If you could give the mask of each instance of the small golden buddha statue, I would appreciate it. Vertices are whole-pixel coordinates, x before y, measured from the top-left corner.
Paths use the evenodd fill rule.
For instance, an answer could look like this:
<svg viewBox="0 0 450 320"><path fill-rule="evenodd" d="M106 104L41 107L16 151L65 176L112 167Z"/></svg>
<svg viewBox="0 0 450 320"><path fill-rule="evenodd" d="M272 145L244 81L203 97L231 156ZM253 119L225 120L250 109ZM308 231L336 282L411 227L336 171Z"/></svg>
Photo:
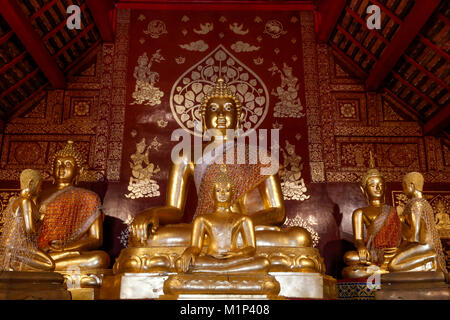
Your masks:
<svg viewBox="0 0 450 320"><path fill-rule="evenodd" d="M234 188L233 181L226 176L225 166L223 174L211 187L211 196L214 202L215 210L211 213L201 215L196 217L193 222L191 241L191 245L185 250L177 262L177 268L179 272L193 272L226 274L237 273L267 272L270 265L269 259L262 257L255 257L256 249L256 244L254 228L252 220L247 216L239 213L233 212L231 208L231 200L233 196ZM209 241L206 254L201 255L206 236ZM238 237L242 237L243 245L238 246Z"/></svg>
<svg viewBox="0 0 450 320"><path fill-rule="evenodd" d="M11 198L7 208L4 210L5 220L3 227L3 231L0 237L0 270L7 271L51 271L55 268L55 264L52 258L44 252L38 248L36 238L41 218L36 204L36 200L40 191L42 180L40 172L32 169L26 169L21 172L20 179L21 191L19 196Z"/></svg>
<svg viewBox="0 0 450 320"><path fill-rule="evenodd" d="M401 223L395 208L385 204L385 185L384 180L380 172L375 167L375 163L371 152L370 154L369 169L362 178L360 187L368 202L368 206L356 209L353 213L352 218L352 223L354 239L354 243L357 250L347 252L344 256L344 261L348 266L342 270L344 278L360 278L367 277L376 272L386 272L388 262L395 252L401 241ZM364 228L368 236L364 239Z"/></svg>
<svg viewBox="0 0 450 320"><path fill-rule="evenodd" d="M203 152L202 161L185 157L172 165L167 184L166 204L164 206L149 208L137 214L130 227L130 235L128 248L122 251L114 267L115 272L143 272L173 270L174 266L169 254L157 254L156 250L167 252L165 248L186 247L191 244L192 224L180 223L183 218L189 180L193 177L198 197L197 209L194 217L211 212L214 208L214 203L210 197L208 189L219 173L219 166L214 163L221 151L225 155L236 150L237 143L227 135L227 129L239 130L241 121L241 102L226 84L224 79L219 78L214 86L204 99L201 108L203 134L212 129L220 133L222 139L217 142L215 138L202 144ZM266 175L261 174L262 163L252 164L226 164L227 174L235 180L236 190L231 201L233 211L246 215L250 218L255 226L256 243L258 247L272 248L274 258L271 262L271 271L274 267L279 271L305 268L308 272L324 270L323 260L312 246L312 240L308 231L300 226L283 229L277 226L284 222L286 215L278 174ZM300 253L298 248L304 248L301 259L292 259L275 249L279 247L295 250L296 254ZM143 248L155 249L151 259L145 258L145 265L139 255L148 255ZM206 150L213 142L215 146L215 154ZM293 263L299 265L294 268Z"/></svg>
<svg viewBox="0 0 450 320"><path fill-rule="evenodd" d="M418 172L410 172L404 176L402 183L403 191L409 199L402 214L402 231L403 241L397 252L390 262L388 266L390 272L407 271L441 271L446 272L445 260L439 235L435 224L433 210L430 204L423 197L423 190L424 180L423 175Z"/></svg>
<svg viewBox="0 0 450 320"><path fill-rule="evenodd" d="M445 207L443 202L439 201L437 205L437 212L435 216L436 229L441 230L449 230L450 232L450 218L449 214L445 212Z"/></svg>
<svg viewBox="0 0 450 320"><path fill-rule="evenodd" d="M110 263L109 255L105 251L95 250L102 245L103 237L103 214L100 209L101 203L99 196L92 191L77 187L78 180L83 168L83 161L82 156L75 148L72 141L68 141L65 147L54 155L51 162L51 171L55 182L52 186L44 190L39 197L40 211L43 216L43 221L38 233L38 247L48 254L55 262L55 271L72 270L91 270L108 268Z"/></svg>

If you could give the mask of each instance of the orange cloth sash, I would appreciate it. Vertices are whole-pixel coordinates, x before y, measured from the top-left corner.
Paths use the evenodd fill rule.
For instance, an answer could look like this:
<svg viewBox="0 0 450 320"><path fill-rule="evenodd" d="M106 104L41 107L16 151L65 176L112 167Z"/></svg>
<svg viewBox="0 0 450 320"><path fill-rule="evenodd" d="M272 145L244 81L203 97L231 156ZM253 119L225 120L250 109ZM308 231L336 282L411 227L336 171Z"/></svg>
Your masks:
<svg viewBox="0 0 450 320"><path fill-rule="evenodd" d="M64 245L69 243L75 240L85 232L99 216L101 203L98 195L92 191L80 188L72 187L63 190L47 200L43 205L45 208L45 214L42 226L39 231L38 240L38 244L39 248L48 248L50 243L55 240L62 240Z"/></svg>

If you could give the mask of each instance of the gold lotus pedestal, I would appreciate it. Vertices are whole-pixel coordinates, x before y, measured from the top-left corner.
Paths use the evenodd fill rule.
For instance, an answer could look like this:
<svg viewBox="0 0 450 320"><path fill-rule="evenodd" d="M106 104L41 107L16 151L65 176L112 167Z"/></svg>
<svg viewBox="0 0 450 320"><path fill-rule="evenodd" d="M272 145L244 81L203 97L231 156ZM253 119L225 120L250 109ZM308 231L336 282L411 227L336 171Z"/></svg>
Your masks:
<svg viewBox="0 0 450 320"><path fill-rule="evenodd" d="M256 255L268 258L271 264L268 274L258 275L216 275L196 273L180 274L175 269L176 261L187 247L153 247L151 248L129 248L122 250L113 268L114 275L105 275L99 296L100 299L222 299L269 299L292 298L331 299L337 297L336 279L324 274L324 263L317 249L309 247L305 248L293 247L257 247Z"/></svg>

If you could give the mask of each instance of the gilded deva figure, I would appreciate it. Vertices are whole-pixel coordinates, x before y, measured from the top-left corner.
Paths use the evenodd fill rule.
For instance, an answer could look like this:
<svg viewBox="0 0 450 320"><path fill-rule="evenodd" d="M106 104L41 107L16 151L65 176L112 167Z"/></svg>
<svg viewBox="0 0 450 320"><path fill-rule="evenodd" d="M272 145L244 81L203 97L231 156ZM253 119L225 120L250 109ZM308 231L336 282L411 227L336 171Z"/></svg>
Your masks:
<svg viewBox="0 0 450 320"><path fill-rule="evenodd" d="M221 135L221 139L203 142L202 146L203 150L202 161L185 157L173 163L167 184L166 204L164 206L149 208L137 214L130 227L129 249L122 252L115 266L115 271L122 270L142 270L135 264L131 248L186 247L191 243L192 224L181 224L187 197L187 187L189 179L193 178L197 190L198 200L195 216L213 212L215 206L208 190L220 173L220 166L214 162L221 155L226 163L226 155L234 151L234 159L237 159L237 149L235 141L226 135L226 129L240 130L241 118L241 103L238 97L232 92L223 79L219 78L214 86L204 99L201 106L203 133L210 129ZM249 151L247 147L245 164L230 163L225 164L228 177L233 181L235 188L231 201L232 210L237 213L247 215L255 226L257 246L274 247L309 248L313 251L311 237L308 231L300 227L282 229L277 226L283 223L285 218L285 209L278 174L266 175L261 174L262 168L271 166L260 162L249 164ZM171 268L170 263L156 254L154 259L146 259L146 270L167 270ZM316 262L310 259L297 259L306 268L320 270L324 266L318 253ZM207 148L213 142L215 146L215 153ZM281 259L277 265L284 266L285 260ZM272 262L272 267L277 263Z"/></svg>
<svg viewBox="0 0 450 320"><path fill-rule="evenodd" d="M418 172L410 172L404 176L402 183L403 191L409 199L402 214L402 231L403 241L396 254L389 263L389 271L393 272L404 271L440 271L447 272L440 238L435 224L433 210L430 204L423 197L423 193L424 177Z"/></svg>
<svg viewBox="0 0 450 320"><path fill-rule="evenodd" d="M353 213L352 218L352 223L354 239L354 244L357 250L347 252L344 256L344 261L348 266L344 268L342 273L345 278L358 278L367 277L376 272L387 273L387 265L395 252L401 241L401 223L399 217L395 208L385 204L385 183L381 174L375 167L374 160L370 152L369 169L362 178L360 187L367 200L368 206L356 209ZM364 240L364 228L367 235Z"/></svg>
<svg viewBox="0 0 450 320"><path fill-rule="evenodd" d="M55 262L55 270L91 270L108 268L110 261L109 255L105 251L94 250L102 246L103 236L103 214L100 209L101 203L99 196L92 191L77 187L78 180L83 168L83 161L82 156L75 148L72 141L68 141L64 148L55 153L51 161L51 170L54 181L52 186L42 191L39 197L40 212L43 217L42 225L39 230L37 239L38 247L49 255Z"/></svg>
<svg viewBox="0 0 450 320"><path fill-rule="evenodd" d="M42 182L40 172L32 169L25 169L20 176L20 181L21 191L19 197L12 197L7 207L4 212L5 218L5 223L3 226L3 231L0 237L0 270L7 271L51 271L55 268L55 264L52 258L47 254L38 248L37 241L37 234L41 220L36 203L36 199L39 194Z"/></svg>
<svg viewBox="0 0 450 320"><path fill-rule="evenodd" d="M253 222L248 216L238 213L232 211L230 202L235 188L231 179L229 179L226 173L226 166L224 166L216 182L213 183L209 193L214 203L214 208L213 212L203 214L196 217L193 222L191 241L191 245L185 250L177 262L177 268L179 272L195 272L221 274L262 272L266 273L270 265L269 259L263 257L255 257L256 251L256 242ZM206 254L200 254L207 236L209 240L209 243ZM239 246L238 241L240 235L243 241L242 246Z"/></svg>

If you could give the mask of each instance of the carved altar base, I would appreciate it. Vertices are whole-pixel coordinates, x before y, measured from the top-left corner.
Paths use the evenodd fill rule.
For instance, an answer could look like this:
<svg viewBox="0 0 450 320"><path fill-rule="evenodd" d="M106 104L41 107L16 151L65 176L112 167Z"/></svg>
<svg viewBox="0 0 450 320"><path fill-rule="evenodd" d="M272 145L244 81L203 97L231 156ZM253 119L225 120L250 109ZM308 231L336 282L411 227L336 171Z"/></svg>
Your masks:
<svg viewBox="0 0 450 320"><path fill-rule="evenodd" d="M3 271L0 274L0 300L71 300L71 296L64 283L64 279L61 274L54 272L27 272Z"/></svg>
<svg viewBox="0 0 450 320"><path fill-rule="evenodd" d="M450 300L450 290L449 285L446 281L444 273L440 272L394 272L381 275L381 290L375 291L375 296L376 300Z"/></svg>
<svg viewBox="0 0 450 320"><path fill-rule="evenodd" d="M98 299L99 295L100 289L103 283L103 279L105 275L112 275L112 269L96 269L92 270L87 270L79 271L75 270L65 271L56 271L64 277L64 281L66 285L72 296L72 300L94 300Z"/></svg>

